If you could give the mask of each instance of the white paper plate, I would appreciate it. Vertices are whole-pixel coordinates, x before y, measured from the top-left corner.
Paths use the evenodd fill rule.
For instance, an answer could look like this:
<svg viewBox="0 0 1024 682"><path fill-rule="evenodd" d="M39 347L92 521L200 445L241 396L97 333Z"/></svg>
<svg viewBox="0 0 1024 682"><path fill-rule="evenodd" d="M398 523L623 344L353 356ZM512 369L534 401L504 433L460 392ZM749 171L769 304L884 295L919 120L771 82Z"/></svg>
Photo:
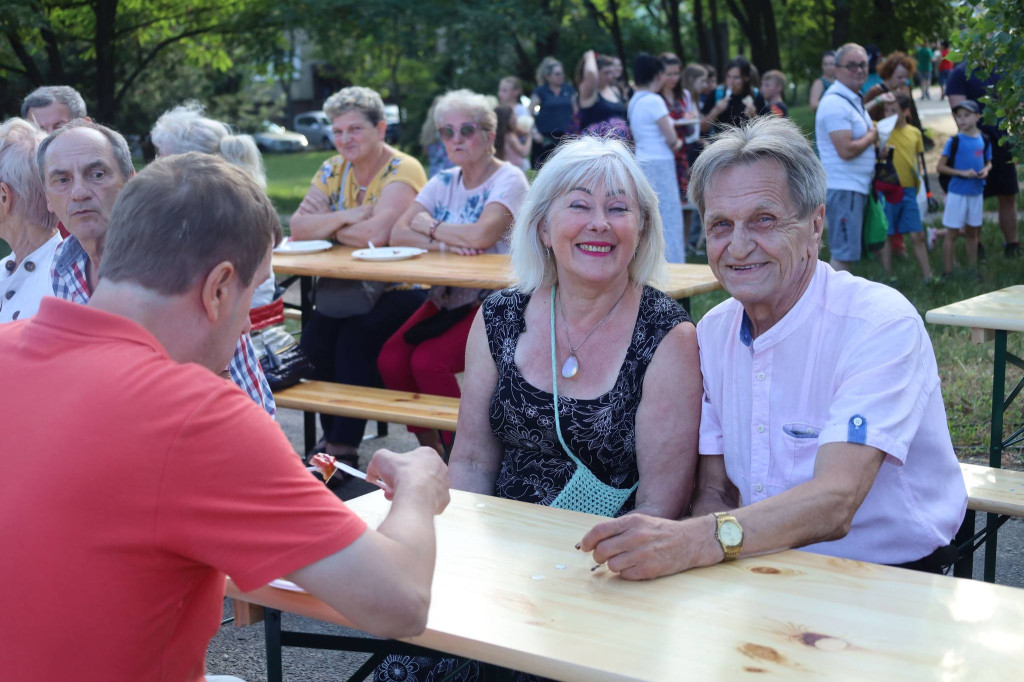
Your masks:
<svg viewBox="0 0 1024 682"><path fill-rule="evenodd" d="M353 252L352 256L357 259L369 261L393 261L413 258L422 254L427 253L426 249L416 247L400 246L388 246L386 247L378 247L374 249L361 249Z"/></svg>
<svg viewBox="0 0 1024 682"><path fill-rule="evenodd" d="M293 241L287 238L281 245L274 250L275 253L299 254L320 252L330 249L333 245L330 241L322 240Z"/></svg>
<svg viewBox="0 0 1024 682"><path fill-rule="evenodd" d="M283 579L276 579L268 583L269 586L288 591L305 593L305 590L293 582Z"/></svg>

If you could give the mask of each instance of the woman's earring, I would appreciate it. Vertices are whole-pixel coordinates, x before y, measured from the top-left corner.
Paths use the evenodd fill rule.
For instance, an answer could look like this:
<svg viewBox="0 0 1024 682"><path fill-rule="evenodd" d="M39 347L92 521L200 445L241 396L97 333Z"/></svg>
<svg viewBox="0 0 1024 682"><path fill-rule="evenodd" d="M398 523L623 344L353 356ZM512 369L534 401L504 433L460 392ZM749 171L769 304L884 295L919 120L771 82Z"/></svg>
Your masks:
<svg viewBox="0 0 1024 682"><path fill-rule="evenodd" d="M550 249L549 247L545 247L545 256L546 260L550 260Z"/></svg>

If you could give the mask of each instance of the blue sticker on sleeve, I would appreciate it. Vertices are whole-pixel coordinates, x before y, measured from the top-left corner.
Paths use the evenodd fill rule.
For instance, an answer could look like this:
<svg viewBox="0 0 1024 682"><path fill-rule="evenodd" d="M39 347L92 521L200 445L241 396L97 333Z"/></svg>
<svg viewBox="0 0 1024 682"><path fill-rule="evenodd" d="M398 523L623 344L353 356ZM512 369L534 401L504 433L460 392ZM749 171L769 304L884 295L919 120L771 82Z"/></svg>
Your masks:
<svg viewBox="0 0 1024 682"><path fill-rule="evenodd" d="M866 443L867 435L867 426L866 419L860 415L855 415L849 419L848 430L848 436L847 441L851 443L861 444L862 445Z"/></svg>

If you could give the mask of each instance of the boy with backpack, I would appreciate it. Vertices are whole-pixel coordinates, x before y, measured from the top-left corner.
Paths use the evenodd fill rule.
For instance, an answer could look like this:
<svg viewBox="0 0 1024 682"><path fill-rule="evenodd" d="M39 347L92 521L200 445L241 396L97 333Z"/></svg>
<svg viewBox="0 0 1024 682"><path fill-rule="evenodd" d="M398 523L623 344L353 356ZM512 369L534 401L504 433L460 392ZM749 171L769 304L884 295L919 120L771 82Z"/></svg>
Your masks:
<svg viewBox="0 0 1024 682"><path fill-rule="evenodd" d="M958 231L964 229L968 266L976 271L977 267L979 236L982 223L983 193L986 178L992 167L992 153L990 141L979 129L980 107L974 100L965 100L954 108L953 113L960 133L947 141L937 167L941 183L946 193L946 201L942 225L946 228L943 243L944 280L951 275L954 267L953 247Z"/></svg>
<svg viewBox="0 0 1024 682"><path fill-rule="evenodd" d="M922 132L908 123L911 112L912 100L906 93L897 92L892 100L884 104L885 117L898 115L896 126L888 139L888 145L894 149L893 164L903 190L903 199L897 203L884 202L884 208L888 223L889 236L909 234L911 238L915 257L918 262L925 283L930 283L932 279L927 246L917 199L919 188L918 160L924 150ZM881 259L886 275L891 277L891 243L887 238L882 250Z"/></svg>

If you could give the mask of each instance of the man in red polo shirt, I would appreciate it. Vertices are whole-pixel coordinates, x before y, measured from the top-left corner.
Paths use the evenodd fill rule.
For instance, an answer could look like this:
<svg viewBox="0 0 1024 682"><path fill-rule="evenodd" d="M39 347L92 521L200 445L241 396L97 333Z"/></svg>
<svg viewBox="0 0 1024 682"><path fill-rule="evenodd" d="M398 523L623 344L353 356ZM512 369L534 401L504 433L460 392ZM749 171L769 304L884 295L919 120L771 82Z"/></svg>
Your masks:
<svg viewBox="0 0 1024 682"><path fill-rule="evenodd" d="M236 386L218 377L248 325L249 304L281 233L277 215L264 193L245 173L214 156L191 153L158 160L125 187L112 211L97 285L87 306L47 297L35 318L0 327L0 358L5 358L0 431L0 584L4 585L0 664L3 680L159 680L196 682L203 679L205 647L219 626L225 573L246 591L285 575L371 633L407 637L424 629L436 547L432 517L448 504L447 473L436 453L424 447L408 456L379 451L368 467L369 480L382 479L394 499L389 517L374 532L306 472L278 426Z"/></svg>

